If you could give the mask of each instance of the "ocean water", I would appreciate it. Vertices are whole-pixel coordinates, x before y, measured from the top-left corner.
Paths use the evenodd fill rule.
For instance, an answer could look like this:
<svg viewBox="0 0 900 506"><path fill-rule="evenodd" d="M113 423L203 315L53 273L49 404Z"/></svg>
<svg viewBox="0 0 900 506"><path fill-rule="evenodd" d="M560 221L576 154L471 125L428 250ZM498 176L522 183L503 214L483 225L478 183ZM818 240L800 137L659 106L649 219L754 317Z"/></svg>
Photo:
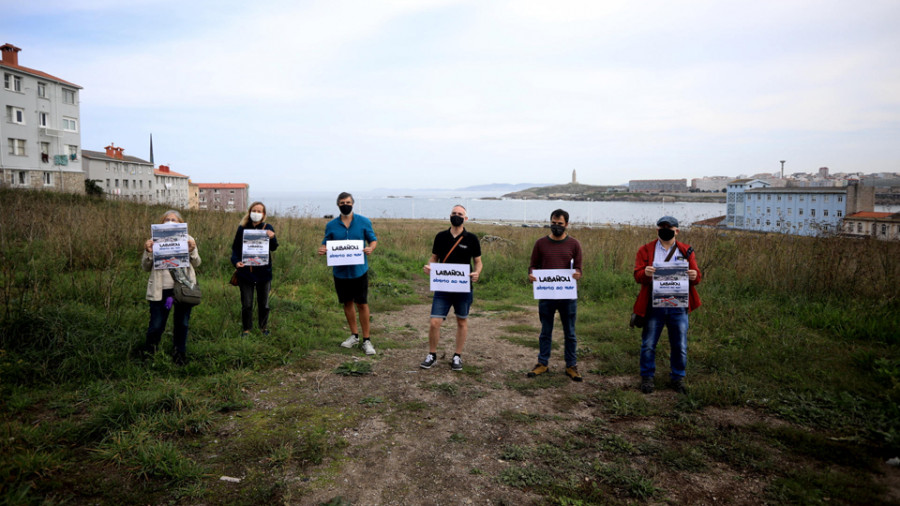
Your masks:
<svg viewBox="0 0 900 506"><path fill-rule="evenodd" d="M668 215L676 217L682 227L704 219L725 215L726 207L724 203L652 202L592 202L549 200L519 200L497 199L497 195L480 192L455 192L443 193L415 192L408 195L393 195L360 192L354 193L355 203L354 211L372 219L384 218L399 219L448 219L452 206L460 204L466 207L470 220L481 222L544 224L549 222L551 212L557 209L565 209L569 214L571 223L579 225L653 225L660 216ZM337 216L336 194L331 193L271 192L253 195L253 200L259 200L265 203L270 214L306 217Z"/></svg>

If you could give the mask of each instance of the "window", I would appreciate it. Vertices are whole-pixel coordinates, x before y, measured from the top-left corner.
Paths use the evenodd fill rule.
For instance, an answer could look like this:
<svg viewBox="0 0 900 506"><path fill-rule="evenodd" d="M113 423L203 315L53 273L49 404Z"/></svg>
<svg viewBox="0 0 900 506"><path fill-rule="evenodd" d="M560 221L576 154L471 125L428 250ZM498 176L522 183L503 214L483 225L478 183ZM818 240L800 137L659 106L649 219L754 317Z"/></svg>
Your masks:
<svg viewBox="0 0 900 506"><path fill-rule="evenodd" d="M119 188L120 184L119 183L119 179L115 179L115 187L118 188Z"/></svg>
<svg viewBox="0 0 900 506"><path fill-rule="evenodd" d="M766 225L768 228L771 224L771 222L768 218L766 221Z"/></svg>
<svg viewBox="0 0 900 506"><path fill-rule="evenodd" d="M756 220L756 224L759 225L760 225L761 220L758 217Z"/></svg>
<svg viewBox="0 0 900 506"><path fill-rule="evenodd" d="M842 210L838 210L836 211L837 215L835 216L839 217L842 217Z"/></svg>
<svg viewBox="0 0 900 506"><path fill-rule="evenodd" d="M49 155L50 142L40 142L41 153Z"/></svg>
<svg viewBox="0 0 900 506"><path fill-rule="evenodd" d="M229 192L230 194L234 194L235 192L234 190L230 190Z"/></svg>
<svg viewBox="0 0 900 506"><path fill-rule="evenodd" d="M857 224L857 231L858 233L862 233L862 224L863 223L859 222Z"/></svg>
<svg viewBox="0 0 900 506"><path fill-rule="evenodd" d="M110 179L107 178L105 181L106 183L106 187L107 189L110 188Z"/></svg>
<svg viewBox="0 0 900 506"><path fill-rule="evenodd" d="M802 208L798 209L798 215L801 216L804 214Z"/></svg>
<svg viewBox="0 0 900 506"><path fill-rule="evenodd" d="M9 138L8 140L9 154L21 156L25 156L25 139L17 139Z"/></svg>
<svg viewBox="0 0 900 506"><path fill-rule="evenodd" d="M38 82L37 87L37 93L38 97L42 98L46 98L47 97L46 92L46 83Z"/></svg>
<svg viewBox="0 0 900 506"><path fill-rule="evenodd" d="M24 185L28 184L28 179L29 181L28 175L26 171L19 171L18 174L18 182L20 185Z"/></svg>
<svg viewBox="0 0 900 506"><path fill-rule="evenodd" d="M63 98L63 102L67 104L75 104L75 91L70 89L63 88L62 91Z"/></svg>
<svg viewBox="0 0 900 506"><path fill-rule="evenodd" d="M22 91L21 77L8 73L4 73L4 88L11 91L20 92Z"/></svg>
<svg viewBox="0 0 900 506"><path fill-rule="evenodd" d="M816 217L816 210L817 209L814 208L810 209L810 216L814 217L815 215Z"/></svg>
<svg viewBox="0 0 900 506"><path fill-rule="evenodd" d="M788 200L789 202L792 201L793 196L792 195L788 195Z"/></svg>
<svg viewBox="0 0 900 506"><path fill-rule="evenodd" d="M129 181L126 179L123 180L123 185L125 189L128 189L129 187Z"/></svg>
<svg viewBox="0 0 900 506"><path fill-rule="evenodd" d="M886 224L882 224L881 227L881 234L883 235L887 235L887 226Z"/></svg>
<svg viewBox="0 0 900 506"><path fill-rule="evenodd" d="M815 202L817 201L817 197L814 195L812 195L811 198L811 202Z"/></svg>
<svg viewBox="0 0 900 506"><path fill-rule="evenodd" d="M77 120L73 118L64 117L62 121L63 121L63 130L75 132L77 131Z"/></svg>
<svg viewBox="0 0 900 506"><path fill-rule="evenodd" d="M830 195L825 195L823 198L824 202L828 203L830 200Z"/></svg>
<svg viewBox="0 0 900 506"><path fill-rule="evenodd" d="M823 210L823 216L829 216L829 211L830 210L827 209Z"/></svg>
<svg viewBox="0 0 900 506"><path fill-rule="evenodd" d="M843 196L839 196L838 195L837 200L839 203L843 202Z"/></svg>
<svg viewBox="0 0 900 506"><path fill-rule="evenodd" d="M769 200L771 200L771 194L770 194L768 195L767 196L767 200L766 198L767 202Z"/></svg>
<svg viewBox="0 0 900 506"><path fill-rule="evenodd" d="M787 215L790 216L792 215L792 208L787 208Z"/></svg>
<svg viewBox="0 0 900 506"><path fill-rule="evenodd" d="M770 207L766 207L766 214L770 214L771 213L771 209Z"/></svg>
<svg viewBox="0 0 900 506"><path fill-rule="evenodd" d="M7 120L12 123L20 124L25 125L25 113L24 109L18 107L8 106L6 107L7 115Z"/></svg>
<svg viewBox="0 0 900 506"><path fill-rule="evenodd" d="M49 126L49 115L46 113L42 112L40 113L39 114L39 126L44 127L46 127L45 128Z"/></svg>
<svg viewBox="0 0 900 506"><path fill-rule="evenodd" d="M43 182L44 186L51 186L52 184L52 173L50 172L44 172L43 175Z"/></svg>
<svg viewBox="0 0 900 506"><path fill-rule="evenodd" d="M68 145L66 146L67 150L67 153L70 160L77 160L78 156L78 146L74 145Z"/></svg>

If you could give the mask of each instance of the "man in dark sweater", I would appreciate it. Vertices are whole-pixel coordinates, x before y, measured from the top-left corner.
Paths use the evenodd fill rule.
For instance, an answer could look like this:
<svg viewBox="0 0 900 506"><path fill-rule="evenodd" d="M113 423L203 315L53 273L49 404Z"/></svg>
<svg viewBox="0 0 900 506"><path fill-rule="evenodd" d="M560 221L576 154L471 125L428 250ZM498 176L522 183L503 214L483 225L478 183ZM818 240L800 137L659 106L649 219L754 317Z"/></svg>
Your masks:
<svg viewBox="0 0 900 506"><path fill-rule="evenodd" d="M542 327L539 339L538 363L527 376L535 377L547 372L551 349L555 313L559 312L564 334L564 353L566 365L566 375L574 381L583 381L577 369L575 322L577 310L577 299L539 299L539 314ZM578 280L582 277L582 251L580 243L574 238L568 235L569 214L560 208L551 213L551 234L536 241L532 252L529 270L529 281L533 283L537 279L533 274L534 269L574 269L573 279Z"/></svg>

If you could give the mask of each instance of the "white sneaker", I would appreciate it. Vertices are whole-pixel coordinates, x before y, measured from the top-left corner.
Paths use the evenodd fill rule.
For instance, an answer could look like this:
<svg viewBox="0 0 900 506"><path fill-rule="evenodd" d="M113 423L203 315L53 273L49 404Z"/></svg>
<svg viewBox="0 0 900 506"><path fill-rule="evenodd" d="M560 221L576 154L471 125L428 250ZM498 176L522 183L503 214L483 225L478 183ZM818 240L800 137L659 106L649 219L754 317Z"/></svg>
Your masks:
<svg viewBox="0 0 900 506"><path fill-rule="evenodd" d="M341 347L346 348L351 348L354 346L358 344L359 340L358 336L351 335L351 336L340 344Z"/></svg>
<svg viewBox="0 0 900 506"><path fill-rule="evenodd" d="M364 340L362 345L362 349L366 354L367 355L375 355L376 351L370 340Z"/></svg>

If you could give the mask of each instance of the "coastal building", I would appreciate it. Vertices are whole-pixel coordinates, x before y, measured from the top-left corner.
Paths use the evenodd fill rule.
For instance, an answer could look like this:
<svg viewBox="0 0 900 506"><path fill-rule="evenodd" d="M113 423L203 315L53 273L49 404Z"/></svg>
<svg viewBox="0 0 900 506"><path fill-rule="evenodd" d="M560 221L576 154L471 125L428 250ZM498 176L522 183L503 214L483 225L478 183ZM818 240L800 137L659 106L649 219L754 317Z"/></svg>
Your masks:
<svg viewBox="0 0 900 506"><path fill-rule="evenodd" d="M841 232L844 216L863 211L874 211L874 189L864 187L853 181L845 187L769 187L767 183L757 180L737 180L728 184L726 227L763 232L776 232L809 236L824 235Z"/></svg>
<svg viewBox="0 0 900 506"><path fill-rule="evenodd" d="M111 144L104 148L105 152L82 150L82 166L86 179L95 180L104 191L107 199L125 200L153 204L157 202L154 184L156 180L153 163L136 157L124 155L124 149Z"/></svg>
<svg viewBox="0 0 900 506"><path fill-rule="evenodd" d="M164 165L160 165L158 169L154 170L154 192L155 202L159 204L165 204L177 208L187 208L189 204L188 189L189 176L172 171L169 166Z"/></svg>
<svg viewBox="0 0 900 506"><path fill-rule="evenodd" d="M199 186L197 183L193 183L189 178L188 183L188 208L192 210L199 209Z"/></svg>
<svg viewBox="0 0 900 506"><path fill-rule="evenodd" d="M733 177L721 176L712 176L708 177L704 177L691 179L690 191L711 192L725 192L728 183L734 179Z"/></svg>
<svg viewBox="0 0 900 506"><path fill-rule="evenodd" d="M84 193L84 175L80 161L81 153L79 91L82 87L41 71L18 65L18 53L22 50L10 44L5 44L0 47L0 72L3 76L3 87L0 91L0 105L4 114L0 126L0 185L16 188L42 189L78 193Z"/></svg>
<svg viewBox="0 0 900 506"><path fill-rule="evenodd" d="M245 183L198 183L199 195L199 209L206 210L241 211L246 210L249 204L249 185Z"/></svg>
<svg viewBox="0 0 900 506"><path fill-rule="evenodd" d="M843 223L843 234L856 237L871 237L880 240L900 240L900 213L878 212L858 212L846 216Z"/></svg>
<svg viewBox="0 0 900 506"><path fill-rule="evenodd" d="M630 192L656 193L657 192L672 192L676 193L688 191L687 183L687 179L659 179L657 180L630 180L628 186Z"/></svg>

